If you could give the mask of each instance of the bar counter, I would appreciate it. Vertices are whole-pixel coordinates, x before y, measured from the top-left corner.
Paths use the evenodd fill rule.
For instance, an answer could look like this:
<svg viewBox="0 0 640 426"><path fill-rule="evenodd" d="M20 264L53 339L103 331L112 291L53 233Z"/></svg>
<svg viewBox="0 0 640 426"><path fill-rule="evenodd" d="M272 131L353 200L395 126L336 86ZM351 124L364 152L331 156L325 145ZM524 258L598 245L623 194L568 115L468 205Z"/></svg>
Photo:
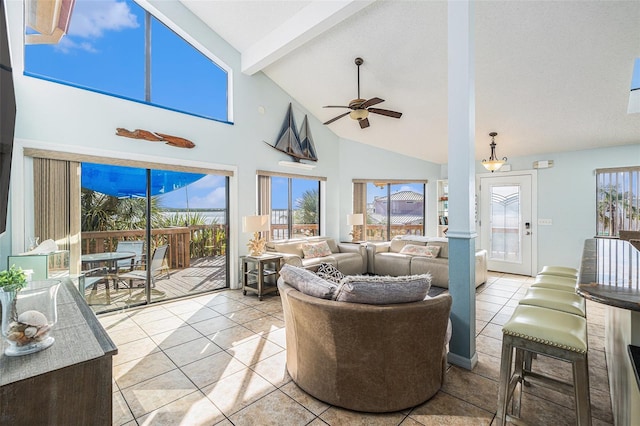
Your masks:
<svg viewBox="0 0 640 426"><path fill-rule="evenodd" d="M615 425L630 426L640 424L640 386L633 366L639 362L635 357L640 353L637 349L640 344L640 252L627 241L615 239L587 239L584 244L579 278L576 290L578 294L590 300L607 305L605 313L605 349L613 416Z"/></svg>
<svg viewBox="0 0 640 426"><path fill-rule="evenodd" d="M588 299L611 306L640 312L640 278L639 274L640 252L627 241L615 239L587 239L584 245L580 275L577 288L577 293Z"/></svg>

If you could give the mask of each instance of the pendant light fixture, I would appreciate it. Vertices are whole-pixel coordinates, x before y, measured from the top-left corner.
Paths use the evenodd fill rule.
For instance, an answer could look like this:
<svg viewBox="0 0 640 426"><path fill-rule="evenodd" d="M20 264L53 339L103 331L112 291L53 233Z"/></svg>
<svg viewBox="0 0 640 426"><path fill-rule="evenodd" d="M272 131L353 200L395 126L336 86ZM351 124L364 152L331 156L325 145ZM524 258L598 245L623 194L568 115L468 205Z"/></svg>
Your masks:
<svg viewBox="0 0 640 426"><path fill-rule="evenodd" d="M489 135L492 139L490 146L491 148L491 154L489 160L482 160L482 165L488 170L492 172L499 170L503 166L507 160L507 157L503 157L502 159L498 159L495 152L496 144L494 139L498 132L491 132Z"/></svg>

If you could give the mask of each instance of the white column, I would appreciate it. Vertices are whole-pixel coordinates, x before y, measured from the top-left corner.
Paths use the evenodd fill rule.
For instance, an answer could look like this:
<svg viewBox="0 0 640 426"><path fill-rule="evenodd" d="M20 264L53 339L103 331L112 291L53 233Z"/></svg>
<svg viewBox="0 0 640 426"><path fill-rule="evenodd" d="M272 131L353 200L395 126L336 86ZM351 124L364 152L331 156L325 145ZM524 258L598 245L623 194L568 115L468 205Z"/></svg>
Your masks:
<svg viewBox="0 0 640 426"><path fill-rule="evenodd" d="M449 207L449 229L447 233L449 240L449 290L453 300L451 317L453 329L448 362L471 370L477 362L475 342L475 242L476 235L474 215L475 207L475 96L474 49L474 6L472 1L464 0L448 1L448 161Z"/></svg>

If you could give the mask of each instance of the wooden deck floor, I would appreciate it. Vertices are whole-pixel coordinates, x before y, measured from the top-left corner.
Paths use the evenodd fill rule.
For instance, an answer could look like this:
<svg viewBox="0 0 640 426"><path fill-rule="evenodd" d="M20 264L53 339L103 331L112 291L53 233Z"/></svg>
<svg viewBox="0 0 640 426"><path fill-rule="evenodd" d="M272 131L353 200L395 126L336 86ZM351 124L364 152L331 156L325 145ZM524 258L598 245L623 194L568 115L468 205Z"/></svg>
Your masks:
<svg viewBox="0 0 640 426"><path fill-rule="evenodd" d="M227 287L226 256L213 256L192 260L189 268L170 270L168 275L164 273L155 279L156 287L151 289L151 301L162 301L188 295L220 289ZM115 310L145 303L146 299L144 287L137 287L134 281L134 286L131 290L126 283L120 282L116 290L111 281L107 290L104 281L100 281L95 289L91 286L85 290L85 298L95 313ZM143 281L137 283L142 285Z"/></svg>

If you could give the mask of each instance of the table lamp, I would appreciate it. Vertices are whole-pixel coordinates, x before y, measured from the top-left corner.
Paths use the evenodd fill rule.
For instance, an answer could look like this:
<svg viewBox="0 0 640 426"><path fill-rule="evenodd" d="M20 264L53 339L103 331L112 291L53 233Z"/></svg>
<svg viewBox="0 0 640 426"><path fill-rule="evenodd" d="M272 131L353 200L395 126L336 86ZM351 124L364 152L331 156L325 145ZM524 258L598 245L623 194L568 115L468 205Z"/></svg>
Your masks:
<svg viewBox="0 0 640 426"><path fill-rule="evenodd" d="M347 225L352 226L352 232L348 234L352 236L352 242L356 242L360 241L361 235L361 231L359 227L364 224L364 216L361 212L356 214L347 214Z"/></svg>
<svg viewBox="0 0 640 426"><path fill-rule="evenodd" d="M265 238L261 237L260 232L270 230L270 215L256 215L254 216L247 216L243 217L243 227L242 225L243 232L253 232L253 239L251 239L247 245L251 256L260 256L265 252L266 240Z"/></svg>

